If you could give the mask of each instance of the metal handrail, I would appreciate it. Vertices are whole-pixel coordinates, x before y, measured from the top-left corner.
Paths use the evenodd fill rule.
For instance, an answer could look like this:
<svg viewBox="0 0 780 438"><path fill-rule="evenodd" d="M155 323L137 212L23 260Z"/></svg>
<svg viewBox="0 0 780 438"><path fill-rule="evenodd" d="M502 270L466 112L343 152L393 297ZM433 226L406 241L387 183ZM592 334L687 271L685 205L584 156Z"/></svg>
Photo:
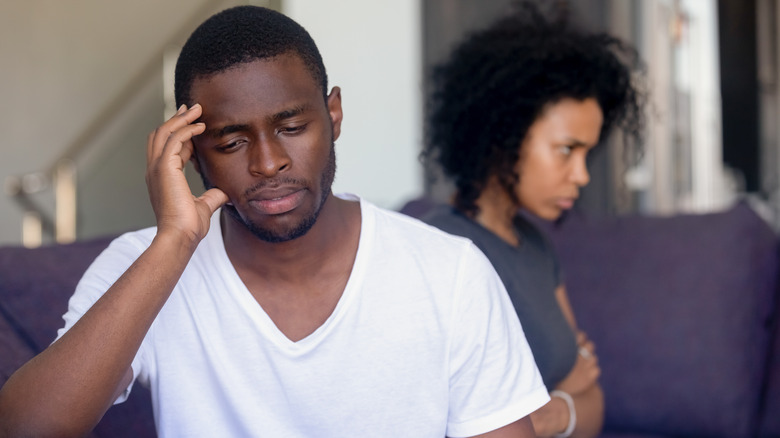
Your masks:
<svg viewBox="0 0 780 438"><path fill-rule="evenodd" d="M75 162L109 126L109 122L118 117L125 109L138 90L155 79L159 79L165 53L173 46L180 46L194 28L221 6L225 6L229 3L248 3L223 0L206 0L174 34L169 40L162 44L120 91L97 115L65 149L62 154L43 170L7 177L4 186L6 195L14 199L25 212L22 228L22 241L25 246L33 247L41 244L43 232L53 236L58 243L68 243L76 240L76 198L77 173ZM53 187L55 198L55 207L54 218L31 196L45 191ZM278 6L278 2L255 2L272 6Z"/></svg>

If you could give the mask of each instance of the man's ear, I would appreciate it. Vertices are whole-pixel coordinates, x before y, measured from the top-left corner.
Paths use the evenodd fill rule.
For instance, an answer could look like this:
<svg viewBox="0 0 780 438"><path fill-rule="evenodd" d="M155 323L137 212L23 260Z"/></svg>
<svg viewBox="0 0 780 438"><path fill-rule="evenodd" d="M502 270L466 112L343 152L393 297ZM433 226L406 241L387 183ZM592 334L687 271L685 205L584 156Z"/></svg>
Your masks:
<svg viewBox="0 0 780 438"><path fill-rule="evenodd" d="M343 116L341 101L341 92L339 86L334 86L327 98L327 104L333 130L333 139L334 141L338 139L340 135L340 129Z"/></svg>

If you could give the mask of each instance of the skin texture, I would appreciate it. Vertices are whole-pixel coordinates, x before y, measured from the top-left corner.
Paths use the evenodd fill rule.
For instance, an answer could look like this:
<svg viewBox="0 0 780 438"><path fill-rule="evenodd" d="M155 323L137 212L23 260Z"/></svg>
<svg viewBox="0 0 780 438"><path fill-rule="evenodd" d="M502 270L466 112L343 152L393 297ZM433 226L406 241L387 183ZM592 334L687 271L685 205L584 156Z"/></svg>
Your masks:
<svg viewBox="0 0 780 438"><path fill-rule="evenodd" d="M572 207L580 191L590 180L586 164L586 155L598 142L602 120L601 111L596 101L591 98L581 101L567 98L549 105L531 126L525 139L520 147L520 158L514 168L520 177L519 182L513 189L521 207L546 220L555 220L566 210ZM479 211L475 219L513 245L519 244L513 230L512 221L518 206L499 184L496 178L491 178L486 188L477 200Z"/></svg>
<svg viewBox="0 0 780 438"><path fill-rule="evenodd" d="M223 234L228 255L236 270L252 294L282 332L293 341L302 339L315 330L328 318L338 301L349 276L356 252L359 235L359 204L332 197L330 190L335 168L332 142L339 136L342 115L340 91L336 86L324 103L317 86L298 56L284 55L269 61L255 61L227 71L216 76L195 81L191 95L206 107L200 119L210 128L194 140L197 169L210 184L220 188L230 200L222 219ZM333 254L323 261L322 253Z"/></svg>
<svg viewBox="0 0 780 438"><path fill-rule="evenodd" d="M285 89L294 94L300 94L299 86L310 90L308 114L312 128L307 147L301 155L286 155L277 147L266 161L260 153L241 170L238 154L225 169L235 173L236 184L227 184L227 175L206 157L198 161L216 185L225 184L225 190L213 188L198 197L191 193L182 170L194 151L192 138L203 133L208 125L195 121L201 118L204 109L199 105L182 107L176 115L150 134L147 146L147 183L159 230L151 245L68 333L16 372L0 392L0 436L82 436L92 429L131 379L130 364L152 322L167 299L199 242L207 234L212 213L227 201L239 204L238 210L274 229L282 229L321 206L318 220L303 237L280 243L270 243L257 238L240 222L223 215L222 226L228 253L240 274L259 266L258 277L267 274L267 288L261 289L251 281L246 285L259 296L272 295L284 285L290 316L280 323L280 328L292 338L302 337L321 323L317 318L304 318L311 314L331 313L320 304L339 296L352 265L359 235L359 204L331 198L330 187L321 186L323 172L327 168L333 139L339 137L341 117L340 92L335 88L326 101L309 76L305 82ZM240 194L269 177L251 170L271 162L281 172L295 173L297 179L304 180L307 193L292 211L268 217L250 210ZM262 61L252 71L257 83L273 84L263 80L270 75L301 78L301 64ZM257 113L235 121L251 124L253 133L281 133L269 128L269 114ZM314 283L320 284L321 294L301 293ZM322 252L333 255L323 263ZM298 101L289 95L290 103Z"/></svg>
<svg viewBox="0 0 780 438"><path fill-rule="evenodd" d="M548 105L531 126L521 146L515 170L520 176L518 184L513 188L519 206L494 177L489 182L476 201L479 208L476 220L511 245L519 246L520 242L511 222L520 207L546 220L555 220L566 210L571 208L579 195L579 190L590 182L586 161L587 154L598 142L603 120L601 109L594 98L579 100L564 98ZM572 437L595 437L602 428L604 403L601 389L598 383L600 371L594 345L578 327L566 293L565 286L561 285L555 292L557 302L576 334L579 347L588 353L578 355L573 369L556 388L570 394L574 400L577 414L577 424ZM551 436L564 430L569 422L568 407L562 399L555 397L548 403L530 416L538 436Z"/></svg>
<svg viewBox="0 0 780 438"><path fill-rule="evenodd" d="M341 295L353 265L360 231L360 204L333 197L330 190L334 170L333 142L340 134L342 116L340 91L336 86L324 100L320 88L297 56L284 55L247 63L193 82L191 91L198 104L181 107L177 113L148 136L146 183L159 228L150 246L65 335L17 371L0 390L0 437L86 436L132 379L131 362L148 330L171 293L200 241L208 234L212 213L225 204L220 222L227 254L248 289L282 332L293 341L305 338L324 322L331 313ZM534 437L531 420L527 417L482 436L489 437ZM191 159L211 188L199 197L191 193L183 172L184 165Z"/></svg>
<svg viewBox="0 0 780 438"><path fill-rule="evenodd" d="M329 127L326 119L315 118L322 109L321 100L311 87L295 86L310 83L298 57L285 54L271 64L264 62L246 64L213 77L197 79L193 84L191 96L206 108L200 120L209 126L208 130L195 139L196 154L194 162L207 187L219 186L232 199L224 208L232 218L244 224L261 240L281 242L300 237L313 225L330 192L335 173L334 137L325 135ZM257 81L251 71L258 65L272 68ZM337 87L328 100L333 108L341 98ZM290 70L299 74L288 81L281 81L283 74ZM251 119L258 114L266 115L262 125ZM263 100L252 98L262 94Z"/></svg>
<svg viewBox="0 0 780 438"><path fill-rule="evenodd" d="M603 118L599 105L594 99L590 98L580 102L572 99L564 99L548 107L530 128L523 146L517 168L521 180L515 191L522 207L544 219L551 220L557 219L563 211L572 207L579 194L579 189L587 185L590 179L586 164L586 156L598 141Z"/></svg>

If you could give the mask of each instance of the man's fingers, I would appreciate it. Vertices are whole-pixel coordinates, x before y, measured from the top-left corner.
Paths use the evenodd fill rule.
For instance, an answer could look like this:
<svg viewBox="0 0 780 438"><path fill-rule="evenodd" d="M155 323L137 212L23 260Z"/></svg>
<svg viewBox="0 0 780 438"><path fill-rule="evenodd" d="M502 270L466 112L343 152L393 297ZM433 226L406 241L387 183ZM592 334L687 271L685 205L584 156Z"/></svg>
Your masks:
<svg viewBox="0 0 780 438"><path fill-rule="evenodd" d="M166 156L179 155L181 160L181 167L183 167L189 159L192 153L193 146L191 141L193 137L202 133L205 131L205 124L201 123L196 123L194 124L188 125L178 130L169 136L165 144L161 153L161 156Z"/></svg>
<svg viewBox="0 0 780 438"><path fill-rule="evenodd" d="M190 140L183 143L181 149L179 153L181 160L181 165L183 169L189 160L190 160L193 154L194 146L191 140Z"/></svg>
<svg viewBox="0 0 780 438"><path fill-rule="evenodd" d="M183 104L179 109L175 115L156 129L151 135L148 144L147 156L150 157L150 161L161 155L170 138L180 130L187 127L200 117L202 113L202 108L198 103L188 109Z"/></svg>
<svg viewBox="0 0 780 438"><path fill-rule="evenodd" d="M164 145L164 143L169 135L173 132L169 126L175 120L185 113L187 109L186 105L182 104L173 116L160 126L150 133L147 145L148 146L147 155L150 161L155 157L155 147L161 143Z"/></svg>
<svg viewBox="0 0 780 438"><path fill-rule="evenodd" d="M210 213L214 213L216 209L225 204L229 199L225 193L221 190L217 188L212 188L203 193L198 199L204 202L208 206Z"/></svg>
<svg viewBox="0 0 780 438"><path fill-rule="evenodd" d="M151 131L147 138L147 149L146 153L147 161L147 168L150 166L153 159L153 143L155 135L155 131Z"/></svg>

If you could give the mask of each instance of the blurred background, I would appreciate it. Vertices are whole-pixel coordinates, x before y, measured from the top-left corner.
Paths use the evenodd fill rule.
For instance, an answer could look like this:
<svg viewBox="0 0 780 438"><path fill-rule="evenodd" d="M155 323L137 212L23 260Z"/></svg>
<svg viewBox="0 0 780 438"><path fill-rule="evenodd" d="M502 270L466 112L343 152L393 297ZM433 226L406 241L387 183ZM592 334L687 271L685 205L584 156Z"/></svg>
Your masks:
<svg viewBox="0 0 780 438"><path fill-rule="evenodd" d="M146 135L173 113L173 69L178 51L192 30L212 13L237 4L255 4L280 10L307 28L321 49L331 84L341 86L345 116L341 138L336 142L338 166L334 192L354 192L384 207L398 209L408 200L424 195L442 200L448 196L448 185L433 178L417 159L423 140L423 110L427 73L468 31L485 26L506 11L512 0L137 0L131 3L111 0L30 0L0 3L0 131L2 135L0 167L0 245L36 245L85 239L155 225L144 184ZM592 217L631 214L662 215L722 210L738 199L747 199L775 229L780 228L780 150L778 143L778 54L777 0L545 0L546 5L568 10L575 21L590 29L613 33L636 47L646 63L651 93L644 155L638 160L625 160L617 138L604 139L606 145L592 156L590 183L576 207ZM202 190L199 178L191 168L186 172L195 192Z"/></svg>

